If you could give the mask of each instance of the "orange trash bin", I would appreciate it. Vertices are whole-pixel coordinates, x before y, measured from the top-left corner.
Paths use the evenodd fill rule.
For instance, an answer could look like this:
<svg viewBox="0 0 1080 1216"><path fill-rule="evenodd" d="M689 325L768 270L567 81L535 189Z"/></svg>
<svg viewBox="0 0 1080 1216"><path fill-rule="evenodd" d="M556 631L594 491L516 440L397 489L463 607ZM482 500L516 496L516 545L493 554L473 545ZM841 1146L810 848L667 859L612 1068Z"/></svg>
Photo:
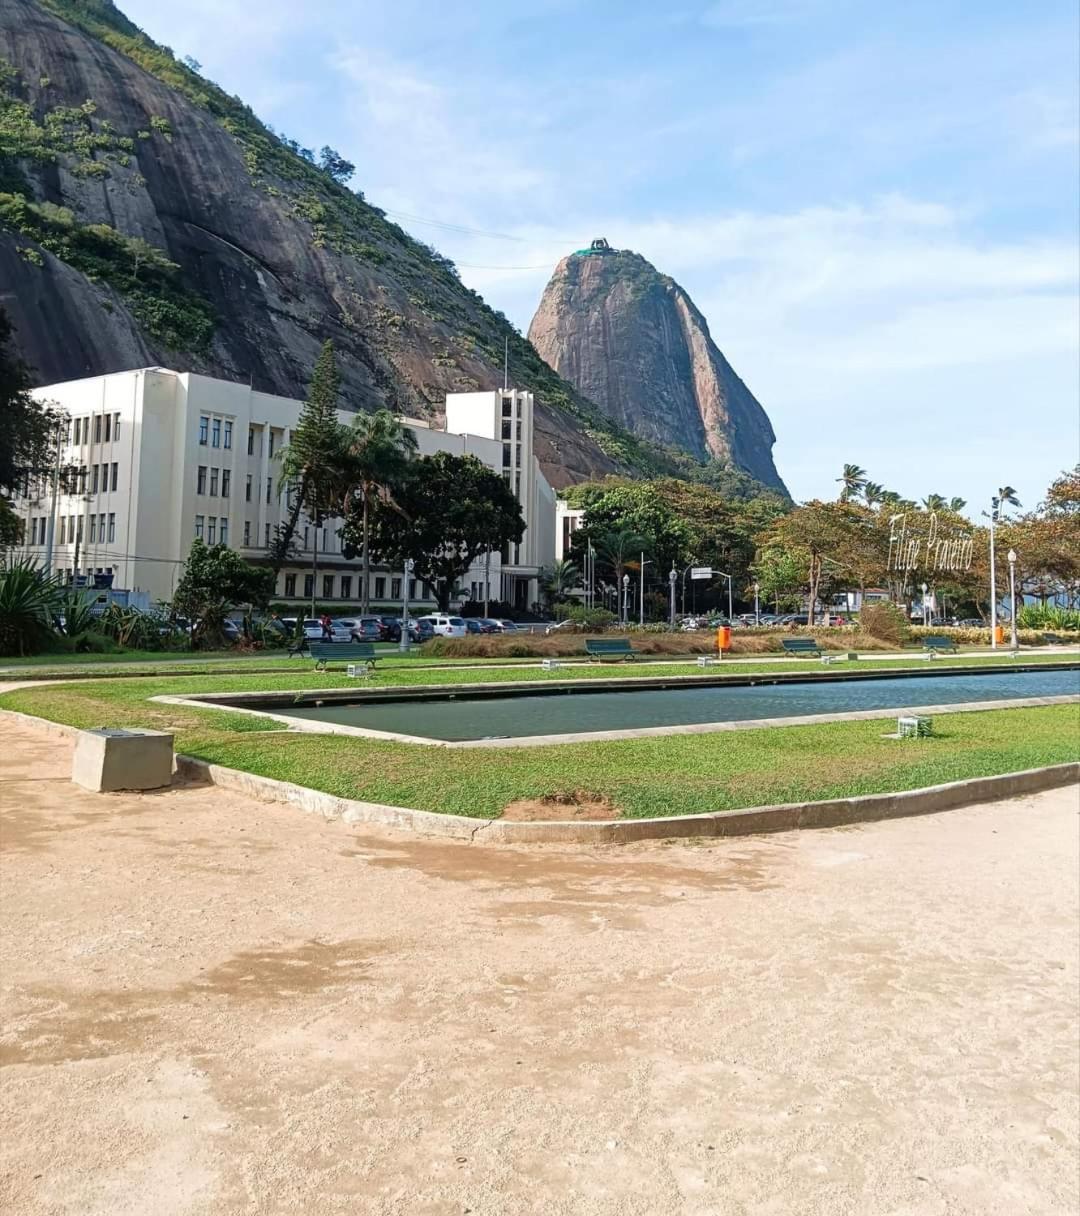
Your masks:
<svg viewBox="0 0 1080 1216"><path fill-rule="evenodd" d="M994 630L995 634L995 638L997 645L1004 645L1005 641L1005 628L1000 625L996 625Z"/></svg>
<svg viewBox="0 0 1080 1216"><path fill-rule="evenodd" d="M717 648L721 653L731 649L731 628L728 626L719 626L717 629Z"/></svg>

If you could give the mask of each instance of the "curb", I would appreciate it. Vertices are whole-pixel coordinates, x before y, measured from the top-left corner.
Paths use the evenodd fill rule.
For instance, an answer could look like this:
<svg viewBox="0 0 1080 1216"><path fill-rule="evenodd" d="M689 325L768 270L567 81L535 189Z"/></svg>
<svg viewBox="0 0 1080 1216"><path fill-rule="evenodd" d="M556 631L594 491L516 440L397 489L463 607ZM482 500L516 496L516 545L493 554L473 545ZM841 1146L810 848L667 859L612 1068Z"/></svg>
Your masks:
<svg viewBox="0 0 1080 1216"><path fill-rule="evenodd" d="M1036 793L1080 782L1080 761L985 777L969 779L913 790L807 803L786 804L674 817L581 822L548 821L520 822L475 819L343 798L302 786L217 765L177 753L176 772L185 779L209 783L259 800L286 803L329 820L340 819L347 824L370 823L430 836L504 845L539 844L624 844L638 841L679 838L722 838L831 827L935 813L980 803ZM14 720L66 739L77 737L79 729L11 710L0 710L0 720Z"/></svg>

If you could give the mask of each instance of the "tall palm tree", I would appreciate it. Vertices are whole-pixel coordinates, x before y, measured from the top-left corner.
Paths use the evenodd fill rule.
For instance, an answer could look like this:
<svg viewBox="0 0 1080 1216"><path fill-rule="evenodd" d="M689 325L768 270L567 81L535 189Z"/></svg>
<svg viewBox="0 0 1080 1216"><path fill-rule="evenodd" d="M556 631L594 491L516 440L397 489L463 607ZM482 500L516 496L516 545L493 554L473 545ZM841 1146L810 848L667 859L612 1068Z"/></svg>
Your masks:
<svg viewBox="0 0 1080 1216"><path fill-rule="evenodd" d="M945 509L946 505L946 500L942 495L935 493L930 493L923 500L922 505L925 510L929 512L936 512Z"/></svg>
<svg viewBox="0 0 1080 1216"><path fill-rule="evenodd" d="M628 562L644 551L649 551L652 547L643 536L629 528L617 528L602 534L594 539L594 547L599 557L614 573L617 595L623 595L623 578Z"/></svg>
<svg viewBox="0 0 1080 1216"><path fill-rule="evenodd" d="M370 509L378 499L389 500L405 475L409 462L417 451L417 442L413 433L389 410L381 409L372 413L358 413L347 432L344 477L346 485L346 508L358 501L361 507L362 555L362 579L361 606L364 613L370 610Z"/></svg>
<svg viewBox="0 0 1080 1216"><path fill-rule="evenodd" d="M581 576L577 566L572 561L565 559L557 559L546 572L545 588L554 599L561 598L580 585Z"/></svg>
<svg viewBox="0 0 1080 1216"><path fill-rule="evenodd" d="M862 493L863 499L867 506L872 509L883 501L884 487L879 483L870 481L866 481L862 488Z"/></svg>
<svg viewBox="0 0 1080 1216"><path fill-rule="evenodd" d="M953 496L948 503L948 508L951 512L958 513L962 512L967 504L966 500L957 496Z"/></svg>
<svg viewBox="0 0 1080 1216"><path fill-rule="evenodd" d="M995 521L1000 518L1003 508L1010 506L1020 507L1020 503L1015 488L1007 485L998 489L997 493L992 499L992 508Z"/></svg>
<svg viewBox="0 0 1080 1216"><path fill-rule="evenodd" d="M879 500L883 507L896 508L901 501L901 498L898 492L891 490L886 490L881 492Z"/></svg>
<svg viewBox="0 0 1080 1216"><path fill-rule="evenodd" d="M866 470L856 464L844 463L842 476L836 480L841 484L841 490L839 496L839 501L846 502L861 491L866 483Z"/></svg>

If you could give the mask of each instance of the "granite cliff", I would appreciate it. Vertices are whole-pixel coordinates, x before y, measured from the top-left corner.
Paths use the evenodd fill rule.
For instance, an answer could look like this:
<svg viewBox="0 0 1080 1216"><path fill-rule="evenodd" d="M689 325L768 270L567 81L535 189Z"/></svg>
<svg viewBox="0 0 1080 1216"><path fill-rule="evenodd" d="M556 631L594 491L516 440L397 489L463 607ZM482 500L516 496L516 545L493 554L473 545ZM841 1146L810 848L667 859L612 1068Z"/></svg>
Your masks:
<svg viewBox="0 0 1080 1216"><path fill-rule="evenodd" d="M707 322L683 288L637 253L611 250L598 240L591 249L572 254L559 261L529 328L529 340L550 366L617 423L649 442L680 448L699 461L713 460L733 464L763 484L787 494L771 457L775 434L764 409L729 364L711 337Z"/></svg>
<svg viewBox="0 0 1080 1216"><path fill-rule="evenodd" d="M250 109L148 38L107 0L1 0L0 5L0 301L12 319L20 352L42 384L152 364L251 382L262 391L302 397L321 340L330 337L337 344L343 375L343 404L355 409L390 408L438 422L445 392L499 386L505 340L509 341L512 380L538 397L536 454L556 487L614 472L642 475L671 471L670 457L628 434L550 369L509 323L461 283L452 265L259 121Z"/></svg>

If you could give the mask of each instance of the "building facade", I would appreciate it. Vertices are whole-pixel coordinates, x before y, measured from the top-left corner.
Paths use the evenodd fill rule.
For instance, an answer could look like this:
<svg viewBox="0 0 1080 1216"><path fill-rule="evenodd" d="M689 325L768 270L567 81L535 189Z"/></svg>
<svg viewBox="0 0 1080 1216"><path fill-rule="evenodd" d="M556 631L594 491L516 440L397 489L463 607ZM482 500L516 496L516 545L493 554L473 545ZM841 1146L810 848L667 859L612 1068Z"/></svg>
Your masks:
<svg viewBox="0 0 1080 1216"><path fill-rule="evenodd" d="M169 601L193 540L227 544L251 562L266 561L276 529L289 513L285 493L280 487L280 453L289 443L303 403L256 391L247 385L160 368L147 368L52 385L36 391L35 397L57 403L70 419L58 453L59 466L71 471L54 504L50 485L27 485L12 503L24 522L24 555L43 561L51 546L53 569L71 576L111 576L116 586L147 593L153 601ZM538 571L554 559L554 495L532 456L532 395L515 393L453 395L447 401L448 430L439 430L420 420L403 419L416 438L420 456L443 451L473 455L506 478L519 497L528 530L514 553L485 555L463 579L465 597L511 600L526 608L539 598ZM301 514L294 540L296 555L279 573L275 598L302 604L314 595L321 604L359 605L362 597L360 560L344 558L335 520L318 529ZM421 612L435 602L415 580L405 589L401 572L374 563L369 591L373 609L397 610L407 592L412 606ZM506 396L511 398L512 433L521 437L508 470L501 415ZM487 397L491 408L486 413L478 399ZM317 570L311 570L317 544Z"/></svg>

